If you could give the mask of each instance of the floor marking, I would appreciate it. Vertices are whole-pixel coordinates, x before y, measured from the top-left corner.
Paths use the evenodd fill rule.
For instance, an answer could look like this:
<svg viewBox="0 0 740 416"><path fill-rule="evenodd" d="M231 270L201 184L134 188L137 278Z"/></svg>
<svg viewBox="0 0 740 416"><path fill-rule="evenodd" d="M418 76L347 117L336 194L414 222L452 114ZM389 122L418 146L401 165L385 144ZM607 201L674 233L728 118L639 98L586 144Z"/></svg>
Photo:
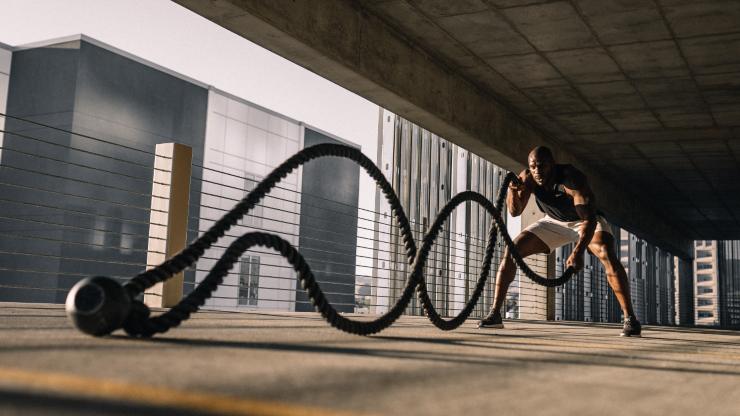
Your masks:
<svg viewBox="0 0 740 416"><path fill-rule="evenodd" d="M348 416L352 413L334 411L323 408L284 404L275 402L247 399L224 395L181 390L77 375L7 368L0 367L0 385L11 387L22 387L42 391L129 403L194 410L217 414L275 416Z"/></svg>

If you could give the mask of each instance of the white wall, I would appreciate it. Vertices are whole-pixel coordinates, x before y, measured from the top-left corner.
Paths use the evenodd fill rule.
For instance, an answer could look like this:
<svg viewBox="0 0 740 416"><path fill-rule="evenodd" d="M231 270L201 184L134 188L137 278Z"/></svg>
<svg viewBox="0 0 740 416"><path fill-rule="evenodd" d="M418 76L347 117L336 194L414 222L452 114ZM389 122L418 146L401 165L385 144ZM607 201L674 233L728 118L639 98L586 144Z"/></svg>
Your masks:
<svg viewBox="0 0 740 416"><path fill-rule="evenodd" d="M205 145L200 230L202 234L247 194L245 178L252 178L258 182L288 157L302 148L302 128L297 122L211 89L209 95ZM198 264L195 282L200 282L228 246L238 237L249 231L265 231L278 234L292 244L298 246L299 222L300 184L298 172L294 172L278 184L278 188L272 190L252 217L242 220L217 243L220 248L212 248ZM206 306L216 308L262 308L290 311L295 309L295 276L287 261L272 251L262 248L247 251L246 256L259 256L260 273L257 305L239 305L237 300L239 288L239 264L235 266Z"/></svg>
<svg viewBox="0 0 740 416"><path fill-rule="evenodd" d="M10 67L12 55L11 51L7 50L0 46L0 113L5 113L6 111L8 87L9 81ZM3 132L0 132L0 163L2 163ZM4 130L5 122L5 117L0 116L0 130Z"/></svg>

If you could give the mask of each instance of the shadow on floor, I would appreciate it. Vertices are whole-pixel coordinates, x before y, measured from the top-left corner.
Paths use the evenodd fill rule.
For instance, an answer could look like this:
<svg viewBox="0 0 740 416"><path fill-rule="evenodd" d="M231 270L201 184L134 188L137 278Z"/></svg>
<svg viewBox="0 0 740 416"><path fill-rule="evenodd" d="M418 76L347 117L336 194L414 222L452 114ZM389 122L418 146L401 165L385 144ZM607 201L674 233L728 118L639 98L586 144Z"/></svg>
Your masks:
<svg viewBox="0 0 740 416"><path fill-rule="evenodd" d="M523 365L542 364L597 366L670 372L676 372L719 375L740 376L740 371L729 370L725 364L723 369L711 368L692 368L693 365L713 365L713 363L687 360L659 359L652 357L640 357L632 352L618 353L579 351L563 351L551 346L529 346L518 344L508 344L496 341L489 344L478 343L470 345L464 340L449 338L431 338L373 337L385 342L426 342L464 347L536 353L548 353L550 357L533 356L524 357L496 356L466 352L454 353L396 349L380 348L347 347L343 346L296 343L209 340L201 339L155 337L148 342L202 348L260 349L287 352L352 355L356 356L401 359L474 365L519 367ZM714 367L720 366L715 363Z"/></svg>
<svg viewBox="0 0 740 416"><path fill-rule="evenodd" d="M69 397L44 393L22 392L10 390L0 390L0 414L7 415L66 415L95 416L103 414L110 415L168 416L175 414L185 416L197 416L212 415L212 413L196 412L179 408L159 407L79 397Z"/></svg>

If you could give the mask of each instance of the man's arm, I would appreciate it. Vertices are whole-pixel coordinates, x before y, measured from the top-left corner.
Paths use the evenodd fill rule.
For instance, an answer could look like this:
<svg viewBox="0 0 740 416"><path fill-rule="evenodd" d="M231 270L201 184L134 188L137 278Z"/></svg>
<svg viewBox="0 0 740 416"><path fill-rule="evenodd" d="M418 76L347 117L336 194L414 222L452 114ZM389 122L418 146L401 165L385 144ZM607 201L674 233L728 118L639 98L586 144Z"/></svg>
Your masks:
<svg viewBox="0 0 740 416"><path fill-rule="evenodd" d="M529 172L525 168L519 175L520 184L510 183L509 188L509 192L507 193L506 202L509 213L515 217L521 215L528 202L531 195L531 177L529 177Z"/></svg>
<svg viewBox="0 0 740 416"><path fill-rule="evenodd" d="M566 263L569 266L573 266L578 270L583 269L583 255L594 234L597 223L595 210L594 197L593 193L588 184L586 177L579 171L575 170L568 173L565 183L568 192L573 198L576 211L579 217L584 221L579 233L579 241L577 242L573 252Z"/></svg>

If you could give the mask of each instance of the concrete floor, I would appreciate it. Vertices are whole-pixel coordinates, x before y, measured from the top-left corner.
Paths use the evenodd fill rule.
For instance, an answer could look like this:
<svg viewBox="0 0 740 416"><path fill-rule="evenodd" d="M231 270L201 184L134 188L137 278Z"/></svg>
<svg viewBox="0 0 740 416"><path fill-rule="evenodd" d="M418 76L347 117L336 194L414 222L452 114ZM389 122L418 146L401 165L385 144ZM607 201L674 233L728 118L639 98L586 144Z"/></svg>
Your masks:
<svg viewBox="0 0 740 416"><path fill-rule="evenodd" d="M620 339L618 325L552 322L508 321L504 330L477 330L473 320L454 332L437 331L424 317L404 317L391 328L373 337L350 336L329 327L317 314L200 312L179 328L150 340L134 340L119 334L105 338L88 337L71 328L62 308L56 305L0 304L0 414L241 414L301 415L308 414L448 414L549 415L577 414L684 415L740 415L740 333L732 331L647 327L642 338Z"/></svg>

